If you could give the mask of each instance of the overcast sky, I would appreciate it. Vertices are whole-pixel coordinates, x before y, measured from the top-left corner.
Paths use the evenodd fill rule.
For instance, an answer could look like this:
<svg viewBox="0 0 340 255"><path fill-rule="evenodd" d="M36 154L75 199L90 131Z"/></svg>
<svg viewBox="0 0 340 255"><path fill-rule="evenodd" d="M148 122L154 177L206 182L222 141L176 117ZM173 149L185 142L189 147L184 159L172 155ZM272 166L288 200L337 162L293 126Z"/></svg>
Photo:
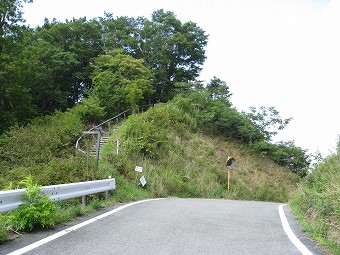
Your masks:
<svg viewBox="0 0 340 255"><path fill-rule="evenodd" d="M162 8L167 11L173 11L182 22L191 21L196 23L210 35L206 52L207 57L200 79L208 81L214 76L226 81L232 93L232 103L239 110L246 110L251 106L274 106L284 118L291 117L295 119L273 140L295 140L296 144L312 153L318 150L325 156L335 151L337 137L340 133L340 5L338 0L123 0L34 0L33 4L24 5L26 23L32 27L42 25L45 17L51 20L55 18L59 21L86 16L88 18L103 16L105 10L115 16L145 17L150 18L153 11Z"/></svg>

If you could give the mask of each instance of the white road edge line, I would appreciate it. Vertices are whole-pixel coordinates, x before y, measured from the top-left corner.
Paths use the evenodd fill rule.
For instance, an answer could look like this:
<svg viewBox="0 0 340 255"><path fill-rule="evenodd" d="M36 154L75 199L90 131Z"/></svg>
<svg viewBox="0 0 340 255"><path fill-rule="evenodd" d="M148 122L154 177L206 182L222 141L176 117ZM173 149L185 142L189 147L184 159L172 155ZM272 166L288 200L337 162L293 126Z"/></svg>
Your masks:
<svg viewBox="0 0 340 255"><path fill-rule="evenodd" d="M75 230L85 226L96 221L104 218L117 212L130 206L136 205L137 204L146 202L151 201L160 200L164 198L156 198L158 199L153 199L143 200L131 203L124 205L105 213L88 220L78 224L59 232L33 243L27 246L17 250L6 255L20 255L32 250L38 247L56 239L69 233Z"/></svg>
<svg viewBox="0 0 340 255"><path fill-rule="evenodd" d="M296 236L293 232L290 227L287 219L284 212L283 207L285 205L281 204L283 205L279 205L278 209L282 225L283 228L291 242L292 242L303 255L313 255L308 249Z"/></svg>

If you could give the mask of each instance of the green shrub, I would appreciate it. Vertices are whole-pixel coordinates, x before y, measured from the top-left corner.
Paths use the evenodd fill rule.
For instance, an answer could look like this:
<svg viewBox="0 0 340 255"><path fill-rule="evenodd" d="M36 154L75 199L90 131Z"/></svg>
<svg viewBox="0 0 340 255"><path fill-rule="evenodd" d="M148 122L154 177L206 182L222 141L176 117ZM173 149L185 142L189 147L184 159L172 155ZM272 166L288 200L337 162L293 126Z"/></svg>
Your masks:
<svg viewBox="0 0 340 255"><path fill-rule="evenodd" d="M56 212L56 205L50 200L48 196L41 194L41 188L36 184L34 184L31 175L21 182L26 188L26 193L23 198L25 204L20 206L16 211L11 212L9 218L12 226L17 228L19 230L27 231L31 231L37 228L48 228L54 226L55 222Z"/></svg>
<svg viewBox="0 0 340 255"><path fill-rule="evenodd" d="M9 182L13 182L14 186L29 175L33 176L37 182L43 185L47 185L95 179L96 175L90 161L86 163L84 158L80 157L74 157L75 150L74 146L77 139L85 129L85 125L80 120L84 120L85 116L100 116L100 110L92 112L86 104L82 104L66 112L57 112L53 115L34 119L31 125L24 127L17 127L0 136L0 189L4 189Z"/></svg>
<svg viewBox="0 0 340 255"><path fill-rule="evenodd" d="M106 113L104 108L100 106L100 104L99 100L95 97L90 97L82 100L82 102L78 104L73 108L68 111L73 112L80 117L81 121L85 122L89 124L94 123L100 123L103 119Z"/></svg>
<svg viewBox="0 0 340 255"><path fill-rule="evenodd" d="M121 132L122 134L122 145L126 150L127 154L138 154L151 157L156 157L160 148L164 144L165 136L165 132L158 126L153 122L148 122L144 120L142 115L132 115L122 128Z"/></svg>
<svg viewBox="0 0 340 255"><path fill-rule="evenodd" d="M18 127L9 131L0 138L0 167L3 169L9 169L18 166L28 166L35 164L47 163L53 158L63 158L68 157L74 153L74 145L77 139L85 128L81 122L80 117L76 114L69 112L64 113L60 112L56 112L53 116L49 116L42 118L35 119L32 124L25 127Z"/></svg>
<svg viewBox="0 0 340 255"><path fill-rule="evenodd" d="M8 230L7 232L8 221L6 217L4 215L0 214L0 244L6 241L7 240Z"/></svg>
<svg viewBox="0 0 340 255"><path fill-rule="evenodd" d="M311 173L303 180L298 189L292 196L290 200L290 204L294 213L302 223L303 228L308 231L311 236L319 241L334 252L334 254L340 254L340 188L340 155L335 155L325 159L312 173Z"/></svg>

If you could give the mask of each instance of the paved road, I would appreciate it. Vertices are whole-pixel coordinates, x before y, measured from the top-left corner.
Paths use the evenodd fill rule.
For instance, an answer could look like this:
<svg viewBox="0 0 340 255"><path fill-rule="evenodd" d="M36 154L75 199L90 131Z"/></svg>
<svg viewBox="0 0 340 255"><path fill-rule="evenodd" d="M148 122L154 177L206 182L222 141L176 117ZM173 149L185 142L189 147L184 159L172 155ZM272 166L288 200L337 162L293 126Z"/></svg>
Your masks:
<svg viewBox="0 0 340 255"><path fill-rule="evenodd" d="M279 214L279 204L275 203L240 201L205 199L172 199L153 200L117 208L100 218L88 219L85 226L76 225L71 229L61 231L57 229L53 231L42 232L21 238L0 247L0 254L8 254L40 239L45 242L47 234L51 236L53 240L24 253L33 255L46 254L52 255L57 254L77 255L96 254L202 254L212 255L217 254L250 255L262 254L276 254L289 255L302 254L290 240L283 228ZM299 229L297 223L293 221L289 208L285 204L284 211L295 234L308 248L315 255L323 254L317 247L315 243L309 240Z"/></svg>

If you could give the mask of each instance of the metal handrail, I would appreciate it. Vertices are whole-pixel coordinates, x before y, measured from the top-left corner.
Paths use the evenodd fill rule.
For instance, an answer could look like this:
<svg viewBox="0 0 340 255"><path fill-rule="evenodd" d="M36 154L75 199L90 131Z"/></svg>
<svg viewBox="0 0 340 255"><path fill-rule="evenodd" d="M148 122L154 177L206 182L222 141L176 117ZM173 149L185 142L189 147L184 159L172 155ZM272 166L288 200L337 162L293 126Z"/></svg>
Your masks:
<svg viewBox="0 0 340 255"><path fill-rule="evenodd" d="M127 110L107 120L103 122L89 130L90 131L96 128L98 128L112 120L113 120L121 116L122 115L126 114L128 112L132 110L130 109L128 110Z"/></svg>
<svg viewBox="0 0 340 255"><path fill-rule="evenodd" d="M79 143L81 139L85 136L86 132L89 132L99 128L103 125L109 122L110 121L111 121L118 118L122 115L126 114L128 112L132 110L130 109L128 110L127 110L107 120L99 124L84 132L83 133L77 140L75 145L76 149L85 154L86 154L86 152L80 148Z"/></svg>
<svg viewBox="0 0 340 255"><path fill-rule="evenodd" d="M125 118L126 113L127 113L133 110L132 109L128 109L113 117L109 119L108 119L101 123L84 132L83 133L77 140L76 143L75 148L79 151L85 154L88 154L83 150L81 149L79 143L81 139L85 136L86 132L89 132L95 130L93 129L98 129L102 127L105 124L122 116L123 114ZM140 108L147 107L154 106L154 104L148 104L150 105L144 105L138 107Z"/></svg>

